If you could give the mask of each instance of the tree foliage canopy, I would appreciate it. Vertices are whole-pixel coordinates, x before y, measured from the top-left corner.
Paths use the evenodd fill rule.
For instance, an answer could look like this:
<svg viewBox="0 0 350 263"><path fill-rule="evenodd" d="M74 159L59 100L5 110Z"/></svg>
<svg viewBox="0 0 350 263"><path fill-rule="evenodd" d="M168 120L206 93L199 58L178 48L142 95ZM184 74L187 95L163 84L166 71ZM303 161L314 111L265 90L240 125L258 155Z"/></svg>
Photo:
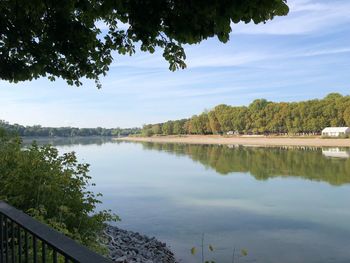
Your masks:
<svg viewBox="0 0 350 263"><path fill-rule="evenodd" d="M71 85L81 85L81 78L94 79L99 86L98 76L106 74L112 61L112 52L116 51L122 55L134 53L136 44L143 51L153 53L157 47L162 49L164 58L170 63L170 70L187 67L184 62L186 56L182 45L198 43L205 39L216 36L223 42L228 42L232 23L248 22L260 23L272 19L276 16L286 15L289 10L285 0L177 0L173 1L167 0L37 0L26 1L9 0L0 2L0 78L12 82L24 81L46 76L53 81L57 76L64 79ZM96 23L103 23L108 30L101 30Z"/></svg>
<svg viewBox="0 0 350 263"><path fill-rule="evenodd" d="M337 93L332 93L320 100L316 99L312 100L297 102L273 102L262 99L255 100L248 106L237 106L219 105L210 111L195 115L188 119L170 121L163 123L145 125L142 130L142 134L149 136L157 134L169 135L176 134L221 134L231 131L235 131L239 133L268 134L319 134L326 126L350 126L350 96L343 96ZM180 126L176 132L172 129L172 125ZM152 128L156 125L158 127L157 132Z"/></svg>

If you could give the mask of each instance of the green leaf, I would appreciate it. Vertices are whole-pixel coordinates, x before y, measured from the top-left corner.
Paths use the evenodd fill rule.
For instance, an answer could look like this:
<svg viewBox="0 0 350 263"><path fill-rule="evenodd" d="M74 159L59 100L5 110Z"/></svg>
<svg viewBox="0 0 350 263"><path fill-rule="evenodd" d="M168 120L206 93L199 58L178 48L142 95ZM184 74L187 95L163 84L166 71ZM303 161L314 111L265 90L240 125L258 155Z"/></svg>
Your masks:
<svg viewBox="0 0 350 263"><path fill-rule="evenodd" d="M246 249L242 249L241 252L242 257L243 256L247 256L248 255L248 251Z"/></svg>
<svg viewBox="0 0 350 263"><path fill-rule="evenodd" d="M193 247L191 249L191 254L194 255L196 254L196 249L197 248Z"/></svg>

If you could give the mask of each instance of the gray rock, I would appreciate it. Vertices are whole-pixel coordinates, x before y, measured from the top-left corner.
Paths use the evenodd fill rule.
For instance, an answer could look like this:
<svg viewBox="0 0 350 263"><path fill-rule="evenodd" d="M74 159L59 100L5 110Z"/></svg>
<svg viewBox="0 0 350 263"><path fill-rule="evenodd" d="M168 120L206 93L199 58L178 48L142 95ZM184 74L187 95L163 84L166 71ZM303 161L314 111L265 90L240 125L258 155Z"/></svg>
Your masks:
<svg viewBox="0 0 350 263"><path fill-rule="evenodd" d="M117 262L124 263L128 262L127 259L127 257L125 256L121 257L120 257L114 260L116 261L113 262Z"/></svg>
<svg viewBox="0 0 350 263"><path fill-rule="evenodd" d="M137 232L123 230L113 226L107 226L104 232L108 238L108 242L107 246L109 250L110 257L113 262L128 263L178 263L175 259L174 255L165 243L159 241L154 237L150 238Z"/></svg>

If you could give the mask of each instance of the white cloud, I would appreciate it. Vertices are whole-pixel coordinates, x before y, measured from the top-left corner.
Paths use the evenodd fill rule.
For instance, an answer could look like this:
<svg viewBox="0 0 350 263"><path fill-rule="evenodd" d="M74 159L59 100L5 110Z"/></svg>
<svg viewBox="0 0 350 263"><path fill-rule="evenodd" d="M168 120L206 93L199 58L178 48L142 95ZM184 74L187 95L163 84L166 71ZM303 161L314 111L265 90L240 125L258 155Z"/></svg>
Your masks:
<svg viewBox="0 0 350 263"><path fill-rule="evenodd" d="M271 55L261 51L253 50L248 50L245 48L241 49L235 45L237 42L231 42L224 45L214 40L209 40L211 41L204 42L199 45L193 46L186 45L185 50L187 56L186 60L187 68L192 69L202 67L224 67L241 66L265 59ZM124 57L116 55L115 59L110 68L120 68L127 67L143 69L148 69L146 70L154 69L163 70L168 68L169 64L163 57L160 50L152 54L140 52L131 57L128 56ZM214 44L217 48L212 48Z"/></svg>
<svg viewBox="0 0 350 263"><path fill-rule="evenodd" d="M253 52L240 52L229 54L223 52L219 52L213 53L213 52L205 54L197 54L193 56L189 53L187 61L188 68L207 67L228 67L245 65L246 64L257 61L262 60L268 57L268 56L260 52L256 52L252 51Z"/></svg>
<svg viewBox="0 0 350 263"><path fill-rule="evenodd" d="M265 24L256 25L252 23L248 24L241 23L237 25L232 24L233 34L275 34L282 35L305 34L316 31L319 32L326 29L332 28L341 24L344 24L350 21L350 17L349 13L350 7L350 1L325 1L295 0L288 2L290 13L285 17L278 17L271 21L269 21Z"/></svg>
<svg viewBox="0 0 350 263"><path fill-rule="evenodd" d="M305 52L299 55L300 56L308 57L309 56L313 56L330 55L335 54L348 53L350 52L350 48L346 47L342 47L344 48L336 48L326 49L314 50L307 52Z"/></svg>

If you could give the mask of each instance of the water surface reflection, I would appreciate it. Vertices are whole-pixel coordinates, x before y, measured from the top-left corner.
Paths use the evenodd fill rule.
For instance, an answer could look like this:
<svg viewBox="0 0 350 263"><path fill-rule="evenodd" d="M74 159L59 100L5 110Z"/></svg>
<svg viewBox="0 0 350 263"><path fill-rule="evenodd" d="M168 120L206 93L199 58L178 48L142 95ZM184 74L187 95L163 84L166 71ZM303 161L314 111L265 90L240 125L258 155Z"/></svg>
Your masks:
<svg viewBox="0 0 350 263"><path fill-rule="evenodd" d="M238 146L232 147L216 145L167 144L143 143L144 149L162 151L178 155L184 155L190 157L193 161L198 162L206 167L214 169L218 174L225 175L240 172L249 173L259 180L264 180L275 177L286 177L290 176L299 177L310 180L321 181L327 182L333 185L340 185L350 183L350 150L346 148L324 148L298 147L250 147ZM339 157L343 159L331 159L326 157Z"/></svg>
<svg viewBox="0 0 350 263"><path fill-rule="evenodd" d="M201 235L205 232L205 243L214 245L214 253L205 252L208 259L215 259L217 263L232 262L232 248L247 248L249 255L242 262L296 263L349 262L350 254L350 158L337 158L324 154L327 149L315 148L264 148L174 144L138 143L118 143L111 141L91 144L59 144L60 151L75 151L82 160L91 164L91 174L97 185L97 190L103 193L103 206L114 210L124 220L118 225L132 230L142 232L166 241L175 252L179 259L186 263L200 263L200 256L195 257L190 254L191 247L200 245Z"/></svg>

